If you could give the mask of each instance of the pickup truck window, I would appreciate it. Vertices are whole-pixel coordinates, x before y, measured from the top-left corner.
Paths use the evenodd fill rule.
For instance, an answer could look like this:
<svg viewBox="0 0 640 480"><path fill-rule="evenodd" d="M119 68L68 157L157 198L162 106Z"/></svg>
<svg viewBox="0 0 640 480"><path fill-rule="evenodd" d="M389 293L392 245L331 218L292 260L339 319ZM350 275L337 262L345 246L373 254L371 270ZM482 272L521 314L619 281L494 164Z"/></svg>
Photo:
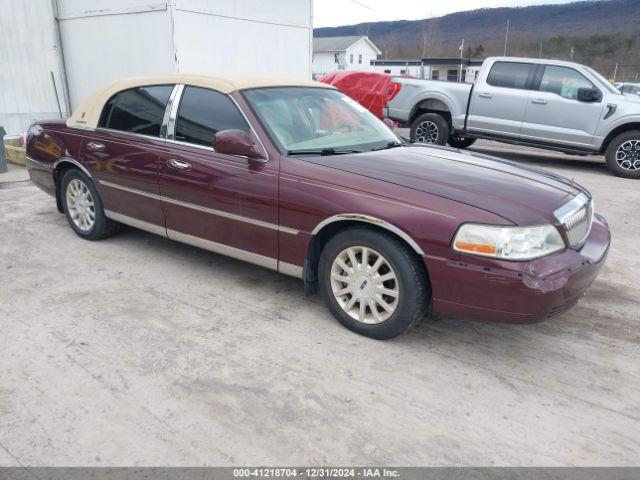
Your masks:
<svg viewBox="0 0 640 480"><path fill-rule="evenodd" d="M533 65L529 63L507 62L496 62L493 65L487 79L487 83L493 86L506 88L523 89L527 89L527 82Z"/></svg>
<svg viewBox="0 0 640 480"><path fill-rule="evenodd" d="M175 133L175 140L207 146L211 146L214 134L221 130L234 129L244 130L249 133L250 129L244 117L230 98L226 95L216 91L199 87L187 86L184 91L177 114Z"/></svg>
<svg viewBox="0 0 640 480"><path fill-rule="evenodd" d="M581 88L595 88L593 84L580 73L573 68L557 66L551 66L547 65L545 69L540 85L539 90L546 92L555 93L567 99L577 99L578 90Z"/></svg>
<svg viewBox="0 0 640 480"><path fill-rule="evenodd" d="M174 87L173 85L161 85L140 87L122 91L114 95L106 104L101 115L98 126L104 128L152 136L159 136L167 103Z"/></svg>

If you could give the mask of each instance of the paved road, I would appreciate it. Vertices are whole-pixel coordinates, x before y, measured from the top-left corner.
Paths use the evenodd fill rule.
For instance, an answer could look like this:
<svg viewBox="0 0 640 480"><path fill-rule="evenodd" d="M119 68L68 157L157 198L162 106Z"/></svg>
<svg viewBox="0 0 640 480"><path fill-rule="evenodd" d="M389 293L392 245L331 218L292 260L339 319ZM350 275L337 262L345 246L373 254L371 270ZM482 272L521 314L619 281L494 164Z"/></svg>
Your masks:
<svg viewBox="0 0 640 480"><path fill-rule="evenodd" d="M598 163L573 159L557 163L535 153L528 161L572 177L592 190L598 210L610 221L615 240L605 269L583 302L564 316L542 324L522 327L457 321L429 321L393 341L381 342L360 337L342 328L325 309L319 297L305 298L300 281L132 229L104 242L85 242L74 235L51 198L23 180L25 173L14 168L9 181L0 175L0 456L0 465L232 465L236 464L549 465L637 465L640 461L640 309L636 300L640 285L640 256L638 249L640 183L613 177ZM520 158L528 152L480 143L477 148Z"/></svg>

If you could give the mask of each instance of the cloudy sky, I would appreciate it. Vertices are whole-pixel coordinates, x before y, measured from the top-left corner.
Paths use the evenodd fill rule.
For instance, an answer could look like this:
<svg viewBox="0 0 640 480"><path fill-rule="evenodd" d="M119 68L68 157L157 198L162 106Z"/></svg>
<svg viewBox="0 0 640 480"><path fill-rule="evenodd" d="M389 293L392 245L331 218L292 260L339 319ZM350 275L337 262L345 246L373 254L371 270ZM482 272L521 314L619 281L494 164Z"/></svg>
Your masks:
<svg viewBox="0 0 640 480"><path fill-rule="evenodd" d="M444 15L453 12L485 8L509 6L522 6L538 4L551 4L568 3L573 0L424 0L314 0L314 27L319 27L348 25L366 22L397 20L405 19L410 20Z"/></svg>

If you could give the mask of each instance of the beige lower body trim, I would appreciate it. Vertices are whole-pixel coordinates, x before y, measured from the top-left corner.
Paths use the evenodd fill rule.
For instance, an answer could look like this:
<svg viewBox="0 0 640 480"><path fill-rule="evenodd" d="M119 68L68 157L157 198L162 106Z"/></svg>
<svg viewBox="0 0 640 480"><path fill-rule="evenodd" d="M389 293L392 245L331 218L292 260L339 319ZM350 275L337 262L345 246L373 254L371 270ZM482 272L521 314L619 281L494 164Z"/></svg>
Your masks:
<svg viewBox="0 0 640 480"><path fill-rule="evenodd" d="M201 238L190 235L136 219L113 211L105 210L105 214L108 218L121 223L183 243L261 266L267 268L278 271L283 274L299 278L302 278L302 267L284 262L280 262L276 259Z"/></svg>
<svg viewBox="0 0 640 480"><path fill-rule="evenodd" d="M221 254L227 256L252 263L260 266L274 270L278 270L278 263L277 259L265 256L201 238L190 235L173 230L167 228L167 235L170 239L174 240Z"/></svg>
<svg viewBox="0 0 640 480"><path fill-rule="evenodd" d="M146 222L124 215L108 210L104 210L106 217L113 220L121 223L127 225L152 233L162 236L166 237L167 233L165 227Z"/></svg>
<svg viewBox="0 0 640 480"><path fill-rule="evenodd" d="M283 274L294 277L302 279L303 277L303 267L284 262L278 262L278 271Z"/></svg>

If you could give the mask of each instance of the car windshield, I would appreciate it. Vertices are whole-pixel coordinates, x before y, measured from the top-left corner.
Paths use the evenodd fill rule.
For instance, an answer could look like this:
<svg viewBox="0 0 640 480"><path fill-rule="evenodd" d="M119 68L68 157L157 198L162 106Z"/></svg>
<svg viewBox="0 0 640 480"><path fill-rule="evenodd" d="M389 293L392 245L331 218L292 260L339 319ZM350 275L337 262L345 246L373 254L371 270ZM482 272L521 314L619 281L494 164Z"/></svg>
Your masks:
<svg viewBox="0 0 640 480"><path fill-rule="evenodd" d="M330 154L359 152L399 145L399 139L389 128L366 109L349 97L336 90L310 87L280 87L249 90L243 92L250 105L283 153L290 154Z"/></svg>
<svg viewBox="0 0 640 480"><path fill-rule="evenodd" d="M621 94L620 92L615 86L599 73L591 67L585 67L589 72L598 82L602 86L611 93Z"/></svg>

